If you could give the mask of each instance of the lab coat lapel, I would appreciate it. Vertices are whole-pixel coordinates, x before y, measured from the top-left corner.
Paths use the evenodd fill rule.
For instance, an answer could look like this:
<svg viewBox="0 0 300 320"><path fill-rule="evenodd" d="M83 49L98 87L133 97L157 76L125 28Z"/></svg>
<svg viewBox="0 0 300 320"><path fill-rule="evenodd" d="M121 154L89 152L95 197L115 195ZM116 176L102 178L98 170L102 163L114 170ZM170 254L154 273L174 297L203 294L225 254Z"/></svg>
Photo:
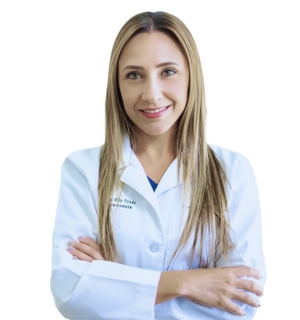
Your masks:
<svg viewBox="0 0 300 320"><path fill-rule="evenodd" d="M164 174L159 183L155 192L156 195L158 196L168 190L172 188L177 186L183 182L182 171L182 165L181 167L180 176L179 174L179 179L178 181L177 174L178 158L176 158L170 165Z"/></svg>
<svg viewBox="0 0 300 320"><path fill-rule="evenodd" d="M154 192L151 186L144 170L141 164L131 148L130 143L129 137L126 137L124 142L123 149L123 155L124 167L120 169L120 180L135 190L147 201L148 201L159 215L159 211L156 194Z"/></svg>

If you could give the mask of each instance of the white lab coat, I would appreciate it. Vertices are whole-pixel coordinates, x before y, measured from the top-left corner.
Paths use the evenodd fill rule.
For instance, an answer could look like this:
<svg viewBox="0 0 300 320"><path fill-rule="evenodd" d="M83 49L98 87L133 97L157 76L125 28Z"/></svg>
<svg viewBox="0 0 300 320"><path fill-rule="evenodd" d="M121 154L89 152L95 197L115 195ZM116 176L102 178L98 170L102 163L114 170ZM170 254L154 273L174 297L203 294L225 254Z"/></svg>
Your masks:
<svg viewBox="0 0 300 320"><path fill-rule="evenodd" d="M102 261L87 262L73 259L71 254L66 251L68 241L75 240L81 235L97 239L98 220L97 213L97 190L100 147L78 151L69 155L63 163L58 205L53 236L53 246L51 288L56 305L61 314L68 319L87 320L106 319L143 320L153 319L157 320L224 319L236 319L240 318L224 310L202 306L183 298L179 298L154 306L158 282L161 272L167 269L181 234L186 217L182 215L183 197L183 179L177 180L177 158L168 168L154 192L139 161L130 147L129 139L126 137L123 149L123 155L125 170L120 172L120 179L125 183L119 199L116 194L112 198L112 222L118 250L124 258L124 264ZM247 265L257 268L264 277L257 282L263 285L266 278L261 233L261 220L258 193L253 172L248 160L240 154L218 147L213 146L214 151L225 166L230 186L228 190L229 213L238 249L232 254L232 265ZM173 259L168 270L180 270L189 269L189 260L190 242L181 254ZM247 315L243 319L252 319L257 309L245 304L239 303ZM225 266L225 262L215 257L215 267ZM193 268L198 268L200 256L194 255ZM206 251L201 260L201 268L206 266Z"/></svg>

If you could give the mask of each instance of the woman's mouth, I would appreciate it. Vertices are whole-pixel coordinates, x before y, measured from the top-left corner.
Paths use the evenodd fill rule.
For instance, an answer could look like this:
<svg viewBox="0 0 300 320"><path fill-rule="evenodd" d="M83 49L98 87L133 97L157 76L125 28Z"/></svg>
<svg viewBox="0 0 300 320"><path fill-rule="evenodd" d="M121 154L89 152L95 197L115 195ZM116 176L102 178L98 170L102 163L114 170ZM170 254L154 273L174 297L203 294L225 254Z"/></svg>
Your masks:
<svg viewBox="0 0 300 320"><path fill-rule="evenodd" d="M149 118L156 118L161 116L165 114L168 109L169 109L170 105L166 107L162 107L154 109L148 109L140 110L144 116L148 117Z"/></svg>
<svg viewBox="0 0 300 320"><path fill-rule="evenodd" d="M151 114L160 112L166 109L168 107L164 107L156 109L142 110L142 111L147 113L151 113Z"/></svg>

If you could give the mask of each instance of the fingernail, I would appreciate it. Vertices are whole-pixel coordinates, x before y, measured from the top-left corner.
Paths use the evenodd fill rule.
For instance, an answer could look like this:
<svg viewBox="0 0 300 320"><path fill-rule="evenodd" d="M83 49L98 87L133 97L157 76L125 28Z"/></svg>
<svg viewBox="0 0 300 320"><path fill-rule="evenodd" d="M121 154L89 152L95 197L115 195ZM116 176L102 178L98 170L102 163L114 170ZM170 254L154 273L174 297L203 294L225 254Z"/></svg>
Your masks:
<svg viewBox="0 0 300 320"><path fill-rule="evenodd" d="M76 241L72 240L68 242L68 245L72 245L75 244Z"/></svg>
<svg viewBox="0 0 300 320"><path fill-rule="evenodd" d="M74 261L75 260L77 260L79 259L75 256L73 256Z"/></svg>
<svg viewBox="0 0 300 320"><path fill-rule="evenodd" d="M67 250L68 251L73 251L75 249L71 246L69 246Z"/></svg>
<svg viewBox="0 0 300 320"><path fill-rule="evenodd" d="M82 236L81 235L78 239L82 241L85 241L86 238Z"/></svg>

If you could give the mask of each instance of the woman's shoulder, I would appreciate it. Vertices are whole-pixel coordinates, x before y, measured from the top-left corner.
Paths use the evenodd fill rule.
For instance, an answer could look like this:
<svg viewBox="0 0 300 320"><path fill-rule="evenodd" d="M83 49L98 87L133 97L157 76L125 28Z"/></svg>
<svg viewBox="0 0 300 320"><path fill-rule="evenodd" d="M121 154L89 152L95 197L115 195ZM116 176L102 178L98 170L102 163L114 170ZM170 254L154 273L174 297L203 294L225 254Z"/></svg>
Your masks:
<svg viewBox="0 0 300 320"><path fill-rule="evenodd" d="M233 164L238 161L244 161L248 162L248 161L247 157L243 154L237 151L236 151L226 148L220 146L212 145L214 144L209 144L210 149L212 149L217 158L227 164Z"/></svg>
<svg viewBox="0 0 300 320"><path fill-rule="evenodd" d="M210 147L225 170L227 174L227 177L238 174L242 173L244 174L248 172L252 173L252 167L247 157L244 155L236 151L231 150L226 148L214 145L209 144L209 148Z"/></svg>
<svg viewBox="0 0 300 320"><path fill-rule="evenodd" d="M94 147L77 150L76 150L72 152L67 155L66 159L71 159L75 161L95 161L95 159L99 160L100 152L102 145L100 146L96 146Z"/></svg>
<svg viewBox="0 0 300 320"><path fill-rule="evenodd" d="M97 147L88 148L74 151L67 155L63 163L63 168L72 168L80 172L85 175L91 173L97 172L99 167L100 152L102 147L103 146L95 146Z"/></svg>

